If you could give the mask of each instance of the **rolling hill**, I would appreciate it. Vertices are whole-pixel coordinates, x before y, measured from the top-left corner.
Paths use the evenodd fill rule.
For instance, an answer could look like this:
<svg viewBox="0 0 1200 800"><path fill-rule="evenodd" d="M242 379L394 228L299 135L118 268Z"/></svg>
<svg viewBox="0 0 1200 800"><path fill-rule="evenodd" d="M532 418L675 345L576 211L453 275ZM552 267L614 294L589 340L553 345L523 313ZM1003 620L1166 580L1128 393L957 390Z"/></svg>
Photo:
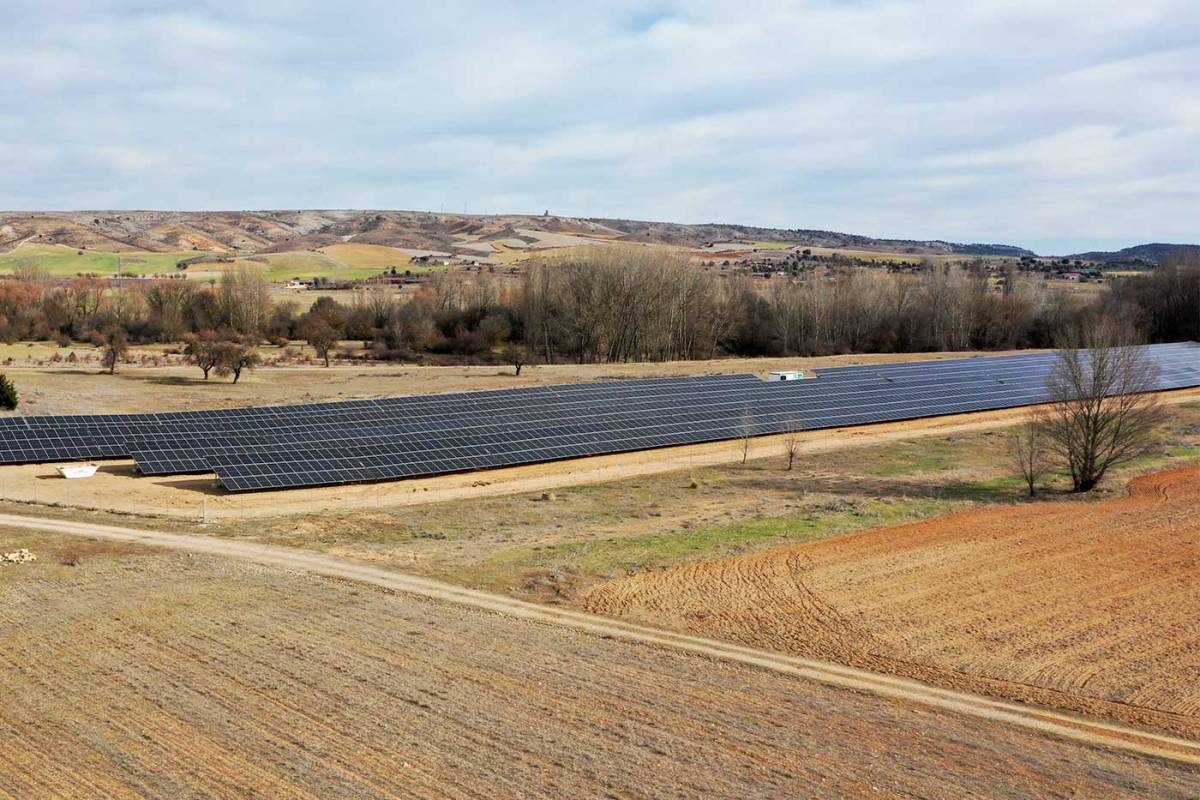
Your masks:
<svg viewBox="0 0 1200 800"><path fill-rule="evenodd" d="M1181 252L1190 252L1200 255L1200 245L1190 244L1151 243L1129 247L1115 251L1094 251L1072 255L1068 258L1103 263L1134 263L1139 262L1152 265L1158 264L1167 258Z"/></svg>
<svg viewBox="0 0 1200 800"><path fill-rule="evenodd" d="M479 254L482 243L511 241L560 246L598 241L623 241L696 247L719 241L763 242L920 255L1034 255L1031 251L1009 245L885 239L821 230L767 228L720 224L686 224L614 219L589 219L543 215L473 215L439 214L413 211L322 210L197 212L133 211L0 212L0 253L24 242L110 252L176 252L253 253L292 252L346 244L376 245L462 254Z"/></svg>

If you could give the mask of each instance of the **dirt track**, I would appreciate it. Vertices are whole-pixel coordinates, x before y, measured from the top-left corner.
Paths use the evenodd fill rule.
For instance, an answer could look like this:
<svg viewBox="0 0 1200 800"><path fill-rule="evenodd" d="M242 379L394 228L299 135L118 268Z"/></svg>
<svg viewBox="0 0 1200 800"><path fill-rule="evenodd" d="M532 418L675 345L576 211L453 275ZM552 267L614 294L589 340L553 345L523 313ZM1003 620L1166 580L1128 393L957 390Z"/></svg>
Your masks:
<svg viewBox="0 0 1200 800"><path fill-rule="evenodd" d="M823 658L922 679L944 686L999 695L1200 736L1200 479L1200 468L1186 468L1135 479L1128 497L1097 503L1044 503L969 512L907 525L631 576L597 585L586 595L585 606L593 611L804 656Z"/></svg>
<svg viewBox="0 0 1200 800"><path fill-rule="evenodd" d="M625 642L656 645L677 651L759 668L844 689L850 689L1021 728L1091 745L1200 766L1200 743L1002 702L967 693L952 691L858 669L736 646L713 640L675 634L563 609L556 609L359 564L319 554L243 542L14 515L0 514L0 526L46 531L111 541L130 542L240 559L358 581L435 600L450 602L525 620L549 624Z"/></svg>

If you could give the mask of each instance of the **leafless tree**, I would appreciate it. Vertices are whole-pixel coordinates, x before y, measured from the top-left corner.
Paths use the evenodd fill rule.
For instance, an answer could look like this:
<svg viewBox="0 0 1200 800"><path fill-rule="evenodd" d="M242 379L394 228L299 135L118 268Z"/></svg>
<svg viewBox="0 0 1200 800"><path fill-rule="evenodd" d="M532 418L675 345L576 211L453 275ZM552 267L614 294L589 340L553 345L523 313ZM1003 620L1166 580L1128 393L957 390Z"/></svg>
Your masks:
<svg viewBox="0 0 1200 800"><path fill-rule="evenodd" d="M742 413L740 427L742 454L741 462L743 465L747 462L751 447L754 431L753 418L749 408L745 408Z"/></svg>
<svg viewBox="0 0 1200 800"><path fill-rule="evenodd" d="M144 292L148 311L148 319L158 336L164 341L178 341L186 329L186 317L187 309L195 289L194 283L186 280L158 280Z"/></svg>
<svg viewBox="0 0 1200 800"><path fill-rule="evenodd" d="M265 271L256 265L238 263L221 273L220 298L224 315L230 327L239 334L255 335L261 332L269 316L271 307L270 285L266 278Z"/></svg>
<svg viewBox="0 0 1200 800"><path fill-rule="evenodd" d="M127 357L129 349L128 335L122 327L113 325L103 336L103 354L102 363L110 375L115 373L116 365Z"/></svg>
<svg viewBox="0 0 1200 800"><path fill-rule="evenodd" d="M321 318L317 317L310 320L305 324L303 334L308 344L313 347L318 357L323 359L325 367L330 367L330 353L337 344L337 334L331 326Z"/></svg>
<svg viewBox="0 0 1200 800"><path fill-rule="evenodd" d="M1011 431L1008 444L1010 459L1026 486L1030 497L1035 496L1037 484L1049 473L1052 467L1051 454L1047 446L1047 437L1045 431L1044 417L1040 415L1032 415L1020 425Z"/></svg>
<svg viewBox="0 0 1200 800"><path fill-rule="evenodd" d="M579 249L563 255L536 259L526 267L523 288L524 330L527 344L551 364L556 353L572 357L581 363L712 358L732 324L730 293L716 277L696 267L683 255L643 247L614 245Z"/></svg>
<svg viewBox="0 0 1200 800"><path fill-rule="evenodd" d="M1130 461L1151 451L1155 445L1154 428L1163 416L1157 396L1149 393L1157 387L1158 371L1126 327L1098 317L1063 335L1067 344L1059 351L1056 365L1046 381L1053 400L1040 426L1052 451L1058 455L1069 471L1075 492L1089 491L1099 483L1110 468Z"/></svg>
<svg viewBox="0 0 1200 800"><path fill-rule="evenodd" d="M525 346L514 343L505 348L505 352L506 360L514 366L514 375L519 377L524 366L529 360L530 354L529 350Z"/></svg>
<svg viewBox="0 0 1200 800"><path fill-rule="evenodd" d="M260 363L261 359L250 344L236 338L232 338L216 344L216 372L220 375L232 374L233 378L233 383L237 383L244 369L252 369Z"/></svg>
<svg viewBox="0 0 1200 800"><path fill-rule="evenodd" d="M789 429L786 433L784 439L784 445L787 458L787 472L793 469L795 459L799 452L802 440L800 431L798 425Z"/></svg>
<svg viewBox="0 0 1200 800"><path fill-rule="evenodd" d="M211 330L204 330L197 334L189 334L185 339L185 347L183 352L188 359L202 370L205 380L208 380L211 370L217 365L219 358L219 345L222 340L216 332Z"/></svg>

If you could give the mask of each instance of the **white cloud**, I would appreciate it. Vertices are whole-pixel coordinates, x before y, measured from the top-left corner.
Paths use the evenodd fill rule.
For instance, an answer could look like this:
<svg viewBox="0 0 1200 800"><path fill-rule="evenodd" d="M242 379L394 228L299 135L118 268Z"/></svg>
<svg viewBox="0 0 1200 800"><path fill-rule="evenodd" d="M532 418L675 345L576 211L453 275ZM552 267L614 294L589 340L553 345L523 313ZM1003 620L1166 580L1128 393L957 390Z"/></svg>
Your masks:
<svg viewBox="0 0 1200 800"><path fill-rule="evenodd" d="M533 211L841 229L879 235L1020 241L1055 238L1193 239L1200 167L1200 7L1190 0L975 0L884 0L735 3L730 0L613 0L584 4L450 0L432 5L368 1L347 6L304 0L233 2L14 0L0 32L0 156L5 168L0 207L97 206L207 208L351 206Z"/></svg>

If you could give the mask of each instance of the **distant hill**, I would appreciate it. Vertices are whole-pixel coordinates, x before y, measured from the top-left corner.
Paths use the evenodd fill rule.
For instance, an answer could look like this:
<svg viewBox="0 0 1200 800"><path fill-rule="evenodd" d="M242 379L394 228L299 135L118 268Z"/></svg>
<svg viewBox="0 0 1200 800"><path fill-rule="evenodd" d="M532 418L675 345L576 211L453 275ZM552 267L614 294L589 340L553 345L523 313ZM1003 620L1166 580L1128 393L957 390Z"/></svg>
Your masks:
<svg viewBox="0 0 1200 800"><path fill-rule="evenodd" d="M1189 244L1151 243L1129 247L1115 251L1095 251L1070 255L1069 258L1102 263L1142 263L1150 265L1157 265L1170 256L1180 252L1190 252L1200 254L1200 245Z"/></svg>
<svg viewBox="0 0 1200 800"><path fill-rule="evenodd" d="M880 238L823 230L770 228L719 223L697 224L543 215L465 215L396 210L270 210L205 212L134 211L0 212L0 253L24 242L65 245L74 248L112 252L276 253L315 249L343 243L368 244L479 256L489 242L541 242L542 246L574 246L599 241L622 241L663 244L697 248L720 242L767 243L924 256L1035 256L1035 252L1012 245ZM1155 265L1180 248L1200 251L1200 245L1153 243L1112 251L1080 253L1066 257L1098 263Z"/></svg>
<svg viewBox="0 0 1200 800"><path fill-rule="evenodd" d="M1031 251L1014 246L991 244L962 244L938 240L883 239L823 230L767 228L717 223L701 224L687 224L639 221L619 219L592 219L591 221L623 232L625 240L646 241L699 247L708 242L738 240L769 242L785 242L805 246L923 255L983 255L1006 256L1037 255Z"/></svg>

